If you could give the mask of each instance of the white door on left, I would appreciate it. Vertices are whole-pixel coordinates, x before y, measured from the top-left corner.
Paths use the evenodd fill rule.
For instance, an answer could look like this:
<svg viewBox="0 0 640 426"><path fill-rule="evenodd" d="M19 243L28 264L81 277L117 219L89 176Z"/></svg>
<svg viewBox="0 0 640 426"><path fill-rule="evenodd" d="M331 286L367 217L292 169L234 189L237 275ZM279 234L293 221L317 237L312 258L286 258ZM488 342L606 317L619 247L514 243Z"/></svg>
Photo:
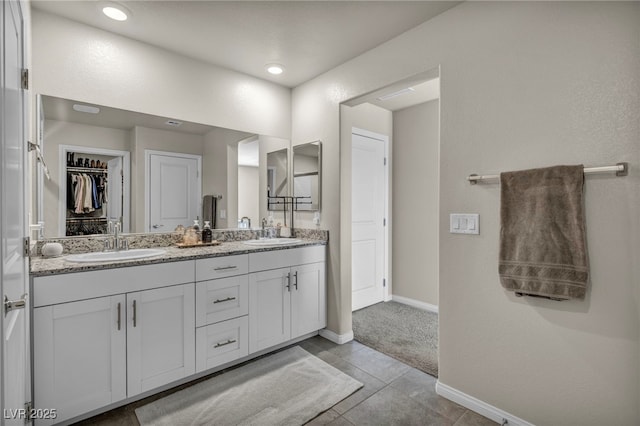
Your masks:
<svg viewBox="0 0 640 426"><path fill-rule="evenodd" d="M0 70L2 114L0 129L2 147L0 151L1 170L0 253L1 263L0 297L2 301L0 312L0 407L2 414L1 422L6 425L24 425L24 409L30 393L28 375L29 348L27 336L28 330L28 305L21 302L26 299L27 287L27 259L23 250L24 238L27 234L25 207L26 182L25 178L26 150L26 96L22 84L22 76L25 55L24 20L21 1L7 0L0 6L2 58L2 66Z"/></svg>
<svg viewBox="0 0 640 426"><path fill-rule="evenodd" d="M178 225L189 226L193 224L193 220L200 216L201 194L201 181L200 174L201 156L153 151L147 151L147 159L148 171L146 176L148 191L148 210L147 215L148 221L147 232L172 232Z"/></svg>

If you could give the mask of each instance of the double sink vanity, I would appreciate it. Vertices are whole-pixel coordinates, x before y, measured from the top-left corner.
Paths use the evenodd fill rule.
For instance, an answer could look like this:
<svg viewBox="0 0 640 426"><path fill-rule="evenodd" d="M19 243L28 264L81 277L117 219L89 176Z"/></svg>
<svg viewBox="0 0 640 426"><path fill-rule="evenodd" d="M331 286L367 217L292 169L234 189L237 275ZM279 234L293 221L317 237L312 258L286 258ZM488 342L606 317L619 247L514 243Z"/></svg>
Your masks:
<svg viewBox="0 0 640 426"><path fill-rule="evenodd" d="M295 239L258 239L223 242L218 246L183 249L172 246L160 247L143 247L121 252L76 253L56 258L31 258L34 408L57 409L57 419L36 421L41 424L79 420L230 366L315 334L326 325L326 292L325 273L326 239L312 239L303 237Z"/></svg>

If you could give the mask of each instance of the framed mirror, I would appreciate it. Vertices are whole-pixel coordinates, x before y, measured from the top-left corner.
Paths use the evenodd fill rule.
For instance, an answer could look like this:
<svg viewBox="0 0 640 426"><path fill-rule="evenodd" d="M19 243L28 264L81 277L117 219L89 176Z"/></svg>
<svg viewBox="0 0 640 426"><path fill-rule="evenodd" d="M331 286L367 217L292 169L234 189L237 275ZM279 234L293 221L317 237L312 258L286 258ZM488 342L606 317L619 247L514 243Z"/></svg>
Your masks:
<svg viewBox="0 0 640 426"><path fill-rule="evenodd" d="M297 211L319 211L321 200L321 141L314 141L314 142L298 145L293 147L293 197L305 197L298 199L295 207Z"/></svg>
<svg viewBox="0 0 640 426"><path fill-rule="evenodd" d="M268 210L273 211L278 211L285 210L286 205L284 200L276 197L285 197L289 196L288 172L288 150L287 148L267 153L267 184Z"/></svg>

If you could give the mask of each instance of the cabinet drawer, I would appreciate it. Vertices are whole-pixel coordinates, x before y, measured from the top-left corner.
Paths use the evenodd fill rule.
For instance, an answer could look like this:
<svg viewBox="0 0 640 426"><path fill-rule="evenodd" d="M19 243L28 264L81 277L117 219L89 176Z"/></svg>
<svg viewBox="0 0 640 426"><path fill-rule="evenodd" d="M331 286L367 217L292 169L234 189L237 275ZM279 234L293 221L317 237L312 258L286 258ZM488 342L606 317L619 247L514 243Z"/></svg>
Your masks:
<svg viewBox="0 0 640 426"><path fill-rule="evenodd" d="M196 281L202 281L245 274L248 272L248 256L246 255L227 256L205 259L200 259L196 260Z"/></svg>
<svg viewBox="0 0 640 426"><path fill-rule="evenodd" d="M326 245L318 245L305 247L279 250L268 251L249 254L249 272L254 272L264 270L276 269L298 265L321 262L325 261Z"/></svg>
<svg viewBox="0 0 640 426"><path fill-rule="evenodd" d="M242 316L248 313L248 275L241 275L235 277L213 280L204 281L196 283L196 326L198 327Z"/></svg>
<svg viewBox="0 0 640 426"><path fill-rule="evenodd" d="M248 316L225 321L219 323L196 329L196 372L200 372L212 368L248 355Z"/></svg>

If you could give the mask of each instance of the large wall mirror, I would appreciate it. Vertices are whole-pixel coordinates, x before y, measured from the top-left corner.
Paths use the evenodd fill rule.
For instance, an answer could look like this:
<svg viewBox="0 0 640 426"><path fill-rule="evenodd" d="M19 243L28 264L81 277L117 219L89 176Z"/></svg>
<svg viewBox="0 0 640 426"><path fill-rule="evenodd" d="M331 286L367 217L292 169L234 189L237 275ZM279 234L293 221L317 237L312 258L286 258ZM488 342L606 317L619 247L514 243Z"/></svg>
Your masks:
<svg viewBox="0 0 640 426"><path fill-rule="evenodd" d="M155 154L165 165L169 156L173 165L179 163L192 184L198 186L192 195L162 197L171 216L185 212L185 226L191 225L196 216L202 217L203 196L214 195L217 201L217 228L237 227L238 166L237 149L239 142L253 137L262 140L263 136L241 131L227 129L43 95L39 97L42 107L39 111L39 142L51 176L50 180L42 178L39 167L32 170L35 189L31 216L44 223L44 238L54 238L69 235L99 234L105 232L107 220L121 219L127 232L171 232L176 226L172 223L164 225L150 215L150 195L154 185L164 182L162 178L152 179L153 174L151 156ZM287 149L269 156L273 173L271 184L278 194L288 195ZM75 185L91 182L91 198L87 197L83 205L76 197ZM186 203L194 203L195 209L186 208ZM290 141L278 140L284 147ZM167 179L171 185L175 184L176 179ZM164 196L169 192L160 190Z"/></svg>
<svg viewBox="0 0 640 426"><path fill-rule="evenodd" d="M293 196L296 197L296 210L301 211L319 211L321 200L321 149L322 145L320 141L317 141L299 145L293 147Z"/></svg>
<svg viewBox="0 0 640 426"><path fill-rule="evenodd" d="M288 150L287 148L267 153L267 184L268 210L272 211L277 210L283 210L287 207L286 198L279 197L289 197L289 181L288 176L289 172L288 165Z"/></svg>

